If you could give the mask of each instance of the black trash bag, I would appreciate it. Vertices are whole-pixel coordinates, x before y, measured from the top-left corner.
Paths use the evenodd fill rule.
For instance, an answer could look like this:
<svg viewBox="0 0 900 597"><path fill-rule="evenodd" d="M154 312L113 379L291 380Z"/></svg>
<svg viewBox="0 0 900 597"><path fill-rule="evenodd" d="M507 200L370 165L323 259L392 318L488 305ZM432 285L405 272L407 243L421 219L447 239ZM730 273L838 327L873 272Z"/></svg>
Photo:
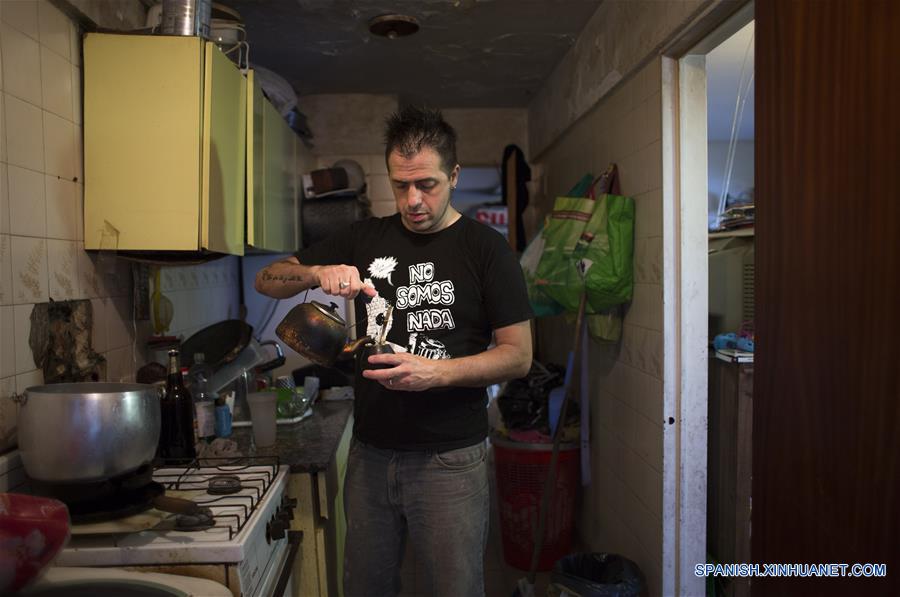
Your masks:
<svg viewBox="0 0 900 597"><path fill-rule="evenodd" d="M566 556L557 561L551 574L551 589L563 590L581 597L638 597L644 589L645 581L642 573L634 562L620 555L601 553L580 553Z"/></svg>
<svg viewBox="0 0 900 597"><path fill-rule="evenodd" d="M564 368L554 364L550 364L546 366L539 366L534 365L525 377L508 382L503 392L498 398L498 406L506 427L511 430L548 429L547 410L547 398L551 389L562 384L565 372Z"/></svg>

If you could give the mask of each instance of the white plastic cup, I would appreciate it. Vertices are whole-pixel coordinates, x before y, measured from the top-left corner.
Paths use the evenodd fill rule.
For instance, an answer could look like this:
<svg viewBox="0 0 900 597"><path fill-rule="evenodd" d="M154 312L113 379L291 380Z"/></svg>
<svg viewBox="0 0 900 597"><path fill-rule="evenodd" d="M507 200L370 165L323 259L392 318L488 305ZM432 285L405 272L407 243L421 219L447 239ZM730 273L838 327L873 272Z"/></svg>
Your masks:
<svg viewBox="0 0 900 597"><path fill-rule="evenodd" d="M319 391L320 381L319 377L313 376L304 376L304 392L307 397L307 400L311 402L315 399L315 394Z"/></svg>
<svg viewBox="0 0 900 597"><path fill-rule="evenodd" d="M254 442L257 447L268 447L275 444L277 423L276 422L276 406L277 394L273 392L256 392L248 395L247 399L250 409Z"/></svg>
<svg viewBox="0 0 900 597"><path fill-rule="evenodd" d="M285 388L293 390L295 387L295 383L293 377L288 375L284 375L277 377L275 385L279 388Z"/></svg>

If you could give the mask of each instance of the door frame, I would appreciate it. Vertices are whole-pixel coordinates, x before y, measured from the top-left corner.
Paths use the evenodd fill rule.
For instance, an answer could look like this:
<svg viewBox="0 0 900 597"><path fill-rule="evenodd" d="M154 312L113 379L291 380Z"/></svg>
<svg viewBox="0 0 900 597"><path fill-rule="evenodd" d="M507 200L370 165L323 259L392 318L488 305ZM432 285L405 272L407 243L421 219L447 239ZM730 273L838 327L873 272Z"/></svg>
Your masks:
<svg viewBox="0 0 900 597"><path fill-rule="evenodd" d="M707 478L708 336L707 122L705 54L753 19L753 3L748 1L739 5L718 6L689 25L662 53L661 66L663 219L664 417L666 430L663 447L663 595L696 595L705 592L705 578L694 575L695 565L706 563Z"/></svg>

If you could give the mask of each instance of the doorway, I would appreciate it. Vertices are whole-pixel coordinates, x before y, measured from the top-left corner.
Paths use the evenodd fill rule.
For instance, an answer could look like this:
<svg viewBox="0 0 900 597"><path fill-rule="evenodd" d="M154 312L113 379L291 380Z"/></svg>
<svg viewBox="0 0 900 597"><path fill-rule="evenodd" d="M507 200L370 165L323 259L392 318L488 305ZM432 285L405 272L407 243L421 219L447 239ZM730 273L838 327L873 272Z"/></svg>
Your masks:
<svg viewBox="0 0 900 597"><path fill-rule="evenodd" d="M663 251L664 291L664 349L670 357L665 358L664 411L676 414L666 422L675 432L666 434L664 448L664 495L674 496L673 511L664 524L664 562L665 594L695 595L705 593L705 579L695 575L695 566L708 562L707 538L709 418L710 333L734 322L711 316L710 285L710 246L748 243L744 240L719 241L709 229L729 221L727 211L752 195L753 173L746 174L744 164L739 164L739 177L734 177L736 160L746 153L748 139L741 139L741 122L753 107L746 74L733 76L731 99L711 101L709 64L716 64L716 49L753 21L753 6L750 2L715 27L693 37L701 40L691 48L663 61L663 147L664 229L673 233L665 235ZM737 68L740 72L743 59L747 55L746 30L744 40L732 43L743 46ZM722 114L719 101L744 110ZM748 238L750 233L730 231L723 238ZM743 315L739 308L737 329L729 330L739 334Z"/></svg>

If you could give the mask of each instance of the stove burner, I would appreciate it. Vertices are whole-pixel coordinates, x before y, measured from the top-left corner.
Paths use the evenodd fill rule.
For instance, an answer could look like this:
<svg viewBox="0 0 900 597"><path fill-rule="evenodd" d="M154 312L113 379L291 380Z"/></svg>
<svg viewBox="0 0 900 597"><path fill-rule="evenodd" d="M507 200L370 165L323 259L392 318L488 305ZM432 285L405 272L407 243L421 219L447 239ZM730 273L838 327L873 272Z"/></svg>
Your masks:
<svg viewBox="0 0 900 597"><path fill-rule="evenodd" d="M207 493L211 495L225 495L237 493L243 488L239 477L232 475L220 475L213 477L209 480Z"/></svg>
<svg viewBox="0 0 900 597"><path fill-rule="evenodd" d="M180 531L202 531L213 527L215 522L212 512L209 508L204 508L194 514L180 514L175 517L175 530Z"/></svg>
<svg viewBox="0 0 900 597"><path fill-rule="evenodd" d="M32 487L35 494L57 499L67 504L72 524L78 524L103 522L127 517L150 509L155 498L164 493L164 487L159 483L152 481L152 469L148 464L134 471L102 481L75 483L48 483L32 480Z"/></svg>

